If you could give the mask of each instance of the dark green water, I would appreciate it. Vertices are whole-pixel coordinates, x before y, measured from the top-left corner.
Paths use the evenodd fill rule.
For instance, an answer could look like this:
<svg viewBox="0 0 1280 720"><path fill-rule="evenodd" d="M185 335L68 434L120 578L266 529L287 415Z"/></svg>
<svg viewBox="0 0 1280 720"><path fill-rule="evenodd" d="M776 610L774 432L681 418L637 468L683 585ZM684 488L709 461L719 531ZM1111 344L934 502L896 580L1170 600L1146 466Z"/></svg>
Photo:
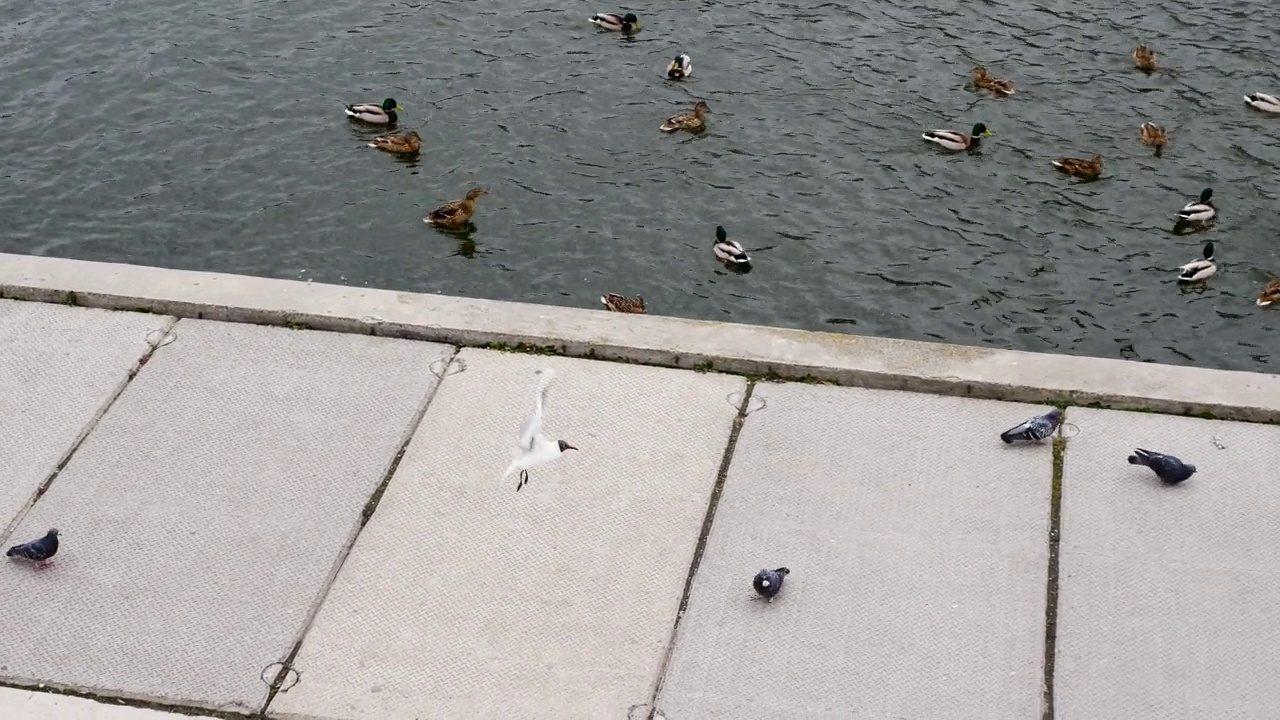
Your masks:
<svg viewBox="0 0 1280 720"><path fill-rule="evenodd" d="M602 291L644 295L654 314L1271 372L1280 357L1280 311L1255 307L1252 299L1270 274L1280 274L1279 121L1244 106L1248 92L1280 93L1276 41L1280 4L1176 0L1145 8L1122 2L728 3L683 0L623 8L562 3L538 10L517 2L250 2L214 4L68 0L64 3L6 3L0 10L0 251L228 272L594 308ZM363 146L372 133L346 121L341 105L391 96L407 108L398 128L419 130L425 147L417 162L404 162ZM487 187L468 239L446 235L421 223L422 215L476 183ZM994 130L981 155L946 156L919 138L924 128L966 129L980 119ZM1206 186L1214 187L1221 220L1209 233L1172 235L1173 213ZM722 271L710 252L717 223L754 251L754 270L745 276ZM1178 288L1174 268L1197 257L1206 238L1216 242L1222 270L1199 290ZM662 134L657 125L698 98L710 103L709 130L700 136ZM1083 185L1053 172L1052 158L1096 153L1106 158L1104 179ZM593 11L620 9L638 12L645 29L633 40L598 31L586 21ZM1002 100L964 88L968 71L978 61L1018 84L1018 95ZM1137 141L1144 119L1166 125L1172 141L1160 159ZM1129 54L1139 41L1157 49L1164 69L1149 77L1133 69ZM693 56L694 78L685 84L666 83L662 70L679 50Z"/></svg>

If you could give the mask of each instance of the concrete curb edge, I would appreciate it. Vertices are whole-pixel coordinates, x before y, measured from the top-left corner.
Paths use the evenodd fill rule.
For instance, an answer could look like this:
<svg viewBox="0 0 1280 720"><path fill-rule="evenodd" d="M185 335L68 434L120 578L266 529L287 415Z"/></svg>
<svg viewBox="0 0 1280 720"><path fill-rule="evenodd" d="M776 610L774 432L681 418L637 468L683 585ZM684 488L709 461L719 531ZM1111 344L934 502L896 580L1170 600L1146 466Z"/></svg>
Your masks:
<svg viewBox="0 0 1280 720"><path fill-rule="evenodd" d="M1056 355L655 316L621 315L595 310L410 293L295 281L0 253L0 298L172 315L177 317L282 326L430 341L460 346L544 350L576 357L723 372L781 380L826 382L843 385L1035 403L1063 403L1257 422L1280 422L1280 375L1208 369L1064 355Z"/></svg>

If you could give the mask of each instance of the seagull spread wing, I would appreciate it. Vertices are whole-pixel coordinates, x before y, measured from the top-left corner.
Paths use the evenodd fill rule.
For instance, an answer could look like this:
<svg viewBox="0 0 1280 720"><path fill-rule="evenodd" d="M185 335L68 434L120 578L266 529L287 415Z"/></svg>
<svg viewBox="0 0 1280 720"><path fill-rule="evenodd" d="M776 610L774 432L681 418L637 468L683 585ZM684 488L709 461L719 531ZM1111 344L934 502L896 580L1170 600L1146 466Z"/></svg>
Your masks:
<svg viewBox="0 0 1280 720"><path fill-rule="evenodd" d="M538 371L543 377L535 396L535 411L526 421L522 428L518 450L523 453L530 452L541 437L542 423L542 418L548 391L551 383L555 378L555 370L548 369Z"/></svg>
<svg viewBox="0 0 1280 720"><path fill-rule="evenodd" d="M542 437L542 416L549 387L555 376L554 370L547 369L537 371L543 377L535 396L535 411L525 422L522 428L518 447L516 449L516 455L504 474L504 478L516 471L526 469L545 460L535 449L540 449L545 443Z"/></svg>

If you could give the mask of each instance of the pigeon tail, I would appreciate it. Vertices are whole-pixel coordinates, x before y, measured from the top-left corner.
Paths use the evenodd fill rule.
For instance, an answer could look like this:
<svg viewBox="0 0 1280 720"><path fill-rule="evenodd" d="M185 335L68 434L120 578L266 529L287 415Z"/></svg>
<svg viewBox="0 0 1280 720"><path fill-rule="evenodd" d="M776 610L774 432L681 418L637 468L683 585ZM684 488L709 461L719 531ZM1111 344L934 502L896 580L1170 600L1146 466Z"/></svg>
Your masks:
<svg viewBox="0 0 1280 720"><path fill-rule="evenodd" d="M1150 467L1150 462L1153 454L1151 451L1140 448L1136 448L1133 455L1128 456L1128 462L1131 464L1140 465Z"/></svg>
<svg viewBox="0 0 1280 720"><path fill-rule="evenodd" d="M21 547L21 545L17 545L12 547L7 550L6 555L8 557L13 557L18 555Z"/></svg>
<svg viewBox="0 0 1280 720"><path fill-rule="evenodd" d="M790 573L789 568L785 567L779 567L774 570L774 572L782 575L786 575Z"/></svg>

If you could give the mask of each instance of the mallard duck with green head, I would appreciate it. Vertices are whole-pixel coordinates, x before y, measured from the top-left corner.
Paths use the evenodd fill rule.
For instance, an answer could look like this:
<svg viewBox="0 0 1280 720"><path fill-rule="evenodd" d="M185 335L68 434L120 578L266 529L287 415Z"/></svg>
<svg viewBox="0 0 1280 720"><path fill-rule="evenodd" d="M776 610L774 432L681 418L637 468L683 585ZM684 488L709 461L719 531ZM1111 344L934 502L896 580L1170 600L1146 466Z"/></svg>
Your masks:
<svg viewBox="0 0 1280 720"><path fill-rule="evenodd" d="M1207 223L1216 217L1216 207L1212 200L1213 188L1204 188L1198 200L1188 203L1176 213L1176 218L1179 223L1187 223L1200 224Z"/></svg>
<svg viewBox="0 0 1280 720"><path fill-rule="evenodd" d="M1218 266L1214 257L1214 243L1210 242L1204 246L1202 259L1197 259L1179 267L1178 282L1199 282L1205 280L1217 272Z"/></svg>
<svg viewBox="0 0 1280 720"><path fill-rule="evenodd" d="M973 150L979 148L981 137L990 137L992 134L984 123L979 122L974 125L971 134L965 134L960 132L948 130L927 130L922 134L922 138L939 146L952 151Z"/></svg>
<svg viewBox="0 0 1280 720"><path fill-rule="evenodd" d="M369 103L346 105L345 112L349 118L367 123L384 125L389 124L394 124L398 118L396 111L404 111L404 108L399 105L394 98L386 98L381 105Z"/></svg>
<svg viewBox="0 0 1280 720"><path fill-rule="evenodd" d="M666 71L668 79L677 80L687 79L692 73L692 67L691 58L686 54L682 54L675 57L669 64Z"/></svg>
<svg viewBox="0 0 1280 720"><path fill-rule="evenodd" d="M601 29L609 31L628 33L640 30L640 23L637 16L629 12L625 14L613 13L597 13L588 20Z"/></svg>
<svg viewBox="0 0 1280 720"><path fill-rule="evenodd" d="M723 226L716 226L716 240L713 246L713 253L718 260L729 265L744 265L749 264L751 260L744 247L737 241L728 239L727 232Z"/></svg>

